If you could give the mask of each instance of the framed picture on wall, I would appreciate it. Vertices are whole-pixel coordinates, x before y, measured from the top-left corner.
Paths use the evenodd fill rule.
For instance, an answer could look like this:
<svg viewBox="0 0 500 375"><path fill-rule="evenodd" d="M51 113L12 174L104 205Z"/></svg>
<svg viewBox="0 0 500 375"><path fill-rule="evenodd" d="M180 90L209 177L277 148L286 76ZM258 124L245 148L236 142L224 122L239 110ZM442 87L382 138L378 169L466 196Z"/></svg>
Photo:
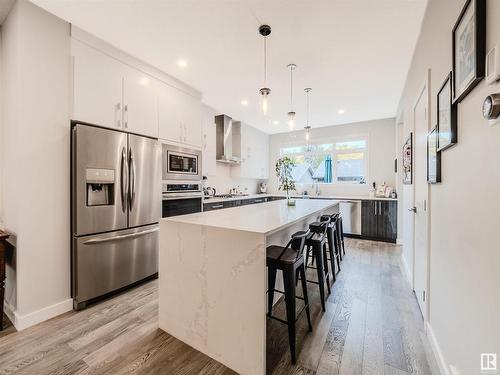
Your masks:
<svg viewBox="0 0 500 375"><path fill-rule="evenodd" d="M438 151L441 151L452 146L457 143L457 104L452 101L452 80L453 74L451 71L438 91L437 98L437 142Z"/></svg>
<svg viewBox="0 0 500 375"><path fill-rule="evenodd" d="M485 74L486 22L486 0L467 0L452 31L453 69L453 102L459 102L464 99L467 95L481 80Z"/></svg>
<svg viewBox="0 0 500 375"><path fill-rule="evenodd" d="M412 133L410 133L409 136L403 146L403 155L402 159L403 169L403 184L412 184L412 164L413 160L412 156Z"/></svg>
<svg viewBox="0 0 500 375"><path fill-rule="evenodd" d="M441 154L438 150L438 139L437 126L427 135L427 179L428 183L433 184L441 182Z"/></svg>

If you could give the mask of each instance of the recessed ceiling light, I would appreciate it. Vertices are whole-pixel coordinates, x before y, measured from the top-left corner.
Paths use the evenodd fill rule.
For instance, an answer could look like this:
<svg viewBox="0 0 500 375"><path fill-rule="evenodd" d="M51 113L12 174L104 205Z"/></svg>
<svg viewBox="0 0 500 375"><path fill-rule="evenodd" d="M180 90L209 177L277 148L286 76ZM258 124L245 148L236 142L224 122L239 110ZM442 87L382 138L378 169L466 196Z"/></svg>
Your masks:
<svg viewBox="0 0 500 375"><path fill-rule="evenodd" d="M279 121L278 120L274 120L273 123L274 125L278 125L279 123Z"/></svg>
<svg viewBox="0 0 500 375"><path fill-rule="evenodd" d="M344 114L345 112L345 110L343 109L339 109L338 112L338 114Z"/></svg>
<svg viewBox="0 0 500 375"><path fill-rule="evenodd" d="M187 61L183 60L178 60L177 65L178 63L178 66L183 68L186 67L187 67Z"/></svg>
<svg viewBox="0 0 500 375"><path fill-rule="evenodd" d="M246 106L248 105L248 101L246 100L241 100L241 105Z"/></svg>

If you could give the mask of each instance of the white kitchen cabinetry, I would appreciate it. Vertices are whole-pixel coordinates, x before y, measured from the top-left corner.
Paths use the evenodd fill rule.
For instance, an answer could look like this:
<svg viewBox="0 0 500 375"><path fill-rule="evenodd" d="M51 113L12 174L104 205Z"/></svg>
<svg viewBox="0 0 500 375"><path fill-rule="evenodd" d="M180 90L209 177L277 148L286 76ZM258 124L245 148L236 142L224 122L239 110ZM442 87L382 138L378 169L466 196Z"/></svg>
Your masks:
<svg viewBox="0 0 500 375"><path fill-rule="evenodd" d="M171 86L161 83L158 89L159 133L159 137L163 139L194 146L202 148L201 129L202 125L201 114L201 104L199 100Z"/></svg>
<svg viewBox="0 0 500 375"><path fill-rule="evenodd" d="M155 80L146 74L131 68L125 70L123 89L123 123L124 129L130 132L154 137L158 137L158 104Z"/></svg>
<svg viewBox="0 0 500 375"><path fill-rule="evenodd" d="M235 177L262 179L267 179L269 176L268 160L269 156L269 136L253 127L242 123L241 130L241 163L239 167L233 167L232 174Z"/></svg>
<svg viewBox="0 0 500 375"><path fill-rule="evenodd" d="M100 51L77 40L72 39L72 53L74 60L73 98L73 119L115 129L124 130L143 135L158 137L158 103L154 78L115 59Z"/></svg>
<svg viewBox="0 0 500 375"><path fill-rule="evenodd" d="M76 40L72 40L72 53L74 57L73 102L73 119L116 129L122 129L122 107L123 109L122 97L123 65L118 61L104 54L99 51Z"/></svg>
<svg viewBox="0 0 500 375"><path fill-rule="evenodd" d="M216 140L215 111L211 108L207 106L203 105L202 108L202 171L203 175L208 176L216 176Z"/></svg>

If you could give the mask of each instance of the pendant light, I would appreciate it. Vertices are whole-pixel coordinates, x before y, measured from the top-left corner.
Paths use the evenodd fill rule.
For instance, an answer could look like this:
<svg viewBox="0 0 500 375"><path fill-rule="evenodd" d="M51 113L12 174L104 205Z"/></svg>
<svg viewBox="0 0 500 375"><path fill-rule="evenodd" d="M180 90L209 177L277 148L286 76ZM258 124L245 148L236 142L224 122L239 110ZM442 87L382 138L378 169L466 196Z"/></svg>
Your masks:
<svg viewBox="0 0 500 375"><path fill-rule="evenodd" d="M309 123L309 94L312 89L313 88L305 88L304 90L306 93L307 98L306 105L306 126L304 127L305 133L305 138L307 145L309 145L311 129L311 127Z"/></svg>
<svg viewBox="0 0 500 375"><path fill-rule="evenodd" d="M271 27L268 25L261 25L259 28L259 32L264 38L264 86L259 91L261 98L261 102L263 114L266 116L268 112L268 97L271 93L271 89L267 87L267 38L271 33Z"/></svg>
<svg viewBox="0 0 500 375"><path fill-rule="evenodd" d="M290 71L290 110L288 113L288 122L289 130L292 131L294 127L294 121L296 113L293 110L293 72L296 68L296 64L289 64L287 66Z"/></svg>

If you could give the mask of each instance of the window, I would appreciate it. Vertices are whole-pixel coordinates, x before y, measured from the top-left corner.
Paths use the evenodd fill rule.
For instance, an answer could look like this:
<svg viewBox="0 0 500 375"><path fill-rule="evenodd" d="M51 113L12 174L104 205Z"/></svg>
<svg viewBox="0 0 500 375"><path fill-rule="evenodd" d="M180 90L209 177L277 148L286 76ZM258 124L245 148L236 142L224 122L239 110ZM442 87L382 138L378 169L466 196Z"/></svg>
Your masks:
<svg viewBox="0 0 500 375"><path fill-rule="evenodd" d="M308 145L285 146L280 149L281 156L288 156L293 159L296 165L292 173L292 177L296 183L332 183L336 182L341 183L366 183L367 175L367 159L368 143L366 138L362 137Z"/></svg>

